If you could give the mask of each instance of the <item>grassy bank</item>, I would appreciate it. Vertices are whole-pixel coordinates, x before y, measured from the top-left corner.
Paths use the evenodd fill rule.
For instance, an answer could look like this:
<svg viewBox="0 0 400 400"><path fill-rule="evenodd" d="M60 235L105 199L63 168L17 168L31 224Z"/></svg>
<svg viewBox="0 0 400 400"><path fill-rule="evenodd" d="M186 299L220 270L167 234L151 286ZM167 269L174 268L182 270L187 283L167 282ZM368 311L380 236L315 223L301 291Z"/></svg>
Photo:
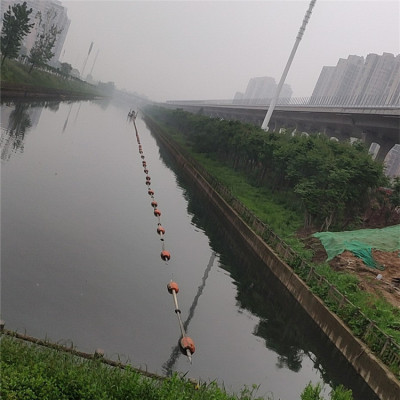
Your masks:
<svg viewBox="0 0 400 400"><path fill-rule="evenodd" d="M0 77L3 95L7 94L7 88L18 88L23 86L29 90L38 92L47 90L46 89L70 92L72 94L76 94L96 96L102 95L97 87L76 79L72 79L37 69L34 69L29 73L30 66L22 64L14 60L6 59L1 69L1 73Z"/></svg>
<svg viewBox="0 0 400 400"><path fill-rule="evenodd" d="M69 399L90 400L200 400L253 400L262 399L254 394L256 387L244 387L238 394L229 394L214 383L204 384L192 382L181 377L176 374L171 377L158 379L149 378L140 374L132 368L114 368L104 364L99 360L85 360L76 356L40 346L29 344L17 339L3 335L1 339L1 398L5 400L26 400L30 399L53 400L65 400ZM304 389L301 400L320 400L321 385L314 387L310 384ZM331 393L331 399L352 400L351 392L340 386ZM269 396L263 400L273 400Z"/></svg>
<svg viewBox="0 0 400 400"><path fill-rule="evenodd" d="M319 274L323 276L342 293L346 295L350 301L372 320L387 334L391 336L400 344L400 312L383 298L376 297L360 288L358 278L350 273L334 271L327 263L316 264L311 262L312 250L305 248L304 242L297 237L296 233L302 226L302 219L296 211L290 208L286 197L281 193L273 193L266 188L254 187L248 180L244 174L233 170L227 166L222 164L211 157L193 152L191 148L185 147L194 158L222 183L250 210L269 226L274 231L303 258L307 260L316 270ZM357 321L355 319L353 328L357 334L362 333L358 331ZM319 292L319 287L315 286L315 293L323 298L323 293Z"/></svg>
<svg viewBox="0 0 400 400"><path fill-rule="evenodd" d="M297 233L302 226L303 221L300 212L293 207L290 201L291 197L290 193L269 190L266 186L256 186L253 179L245 173L234 169L231 165L220 160L212 153L196 152L193 145L183 133L156 118L157 123L170 136L196 161L211 175L229 189L234 196L266 224L299 254L300 258L305 260L329 283L323 285L319 282L307 282L315 294L325 301L326 306L339 315L342 320L351 328L355 336L365 340L364 336L370 320L383 332L393 339L395 343L400 344L400 311L383 298L375 296L363 290L357 277L350 273L334 271L327 263L316 264L312 262L312 251L306 247L303 241L298 238ZM329 296L329 291L332 286L348 298L354 306L338 310L331 302ZM381 350L381 346L386 339L380 336L368 344L378 355ZM381 358L400 380L400 372L396 363L381 356ZM306 282L305 270L301 270L290 264ZM199 128L194 126L190 128L194 133ZM356 311L361 309L361 314Z"/></svg>

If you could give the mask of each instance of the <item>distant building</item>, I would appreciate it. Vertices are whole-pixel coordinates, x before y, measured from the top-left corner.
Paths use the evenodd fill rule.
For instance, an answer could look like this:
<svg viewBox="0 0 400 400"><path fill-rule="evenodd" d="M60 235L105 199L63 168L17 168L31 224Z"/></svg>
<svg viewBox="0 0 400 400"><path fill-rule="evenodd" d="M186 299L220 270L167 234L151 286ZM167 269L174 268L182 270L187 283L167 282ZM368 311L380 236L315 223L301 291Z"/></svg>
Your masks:
<svg viewBox="0 0 400 400"><path fill-rule="evenodd" d="M245 93L237 92L235 95L233 102L237 104L243 104L264 105L268 104L273 97L275 93L277 86L274 78L268 77L256 77L250 79L247 86ZM293 92L290 86L284 83L280 95L280 99L284 98L289 100Z"/></svg>
<svg viewBox="0 0 400 400"><path fill-rule="evenodd" d="M310 104L355 105L370 105L374 106L385 105L396 106L400 105L400 55L395 56L390 53L383 53L382 55L372 54L368 54L365 60L362 56L351 55L346 59L340 59L335 67L329 66L323 67L311 97Z"/></svg>
<svg viewBox="0 0 400 400"><path fill-rule="evenodd" d="M50 65L56 66L59 61L61 53L68 31L70 25L70 21L68 18L66 8L62 5L61 1L55 0L2 0L0 4L1 16L1 26L4 14L8 9L8 7L18 3L26 2L28 9L32 8L32 13L30 14L31 22L36 22L36 14L41 11L43 18L49 10L54 10L56 16L55 17L54 22L58 28L63 30L58 36L53 50L54 54L53 58L49 62ZM22 45L27 55L29 53L35 42L38 30L38 24L36 23L29 34L24 39Z"/></svg>

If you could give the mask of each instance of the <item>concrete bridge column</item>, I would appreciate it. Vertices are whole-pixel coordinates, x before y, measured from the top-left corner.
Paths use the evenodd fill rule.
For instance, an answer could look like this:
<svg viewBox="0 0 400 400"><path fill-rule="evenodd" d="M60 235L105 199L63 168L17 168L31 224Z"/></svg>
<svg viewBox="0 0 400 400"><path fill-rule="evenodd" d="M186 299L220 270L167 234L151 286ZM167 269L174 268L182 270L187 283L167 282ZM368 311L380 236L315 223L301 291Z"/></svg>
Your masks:
<svg viewBox="0 0 400 400"><path fill-rule="evenodd" d="M335 138L339 140L340 141L348 141L350 140L350 136L337 127L328 126L330 127L324 127L323 133L330 138Z"/></svg>
<svg viewBox="0 0 400 400"><path fill-rule="evenodd" d="M379 144L379 139L378 141L376 135L370 132L366 131L364 132L362 132L361 135L362 139L365 144L367 148L371 148L370 147L372 143L376 143Z"/></svg>
<svg viewBox="0 0 400 400"><path fill-rule="evenodd" d="M272 132L278 132L280 128L280 125L279 120L275 119L273 120L271 120L269 124L269 130ZM262 121L260 126L261 126L263 121Z"/></svg>
<svg viewBox="0 0 400 400"><path fill-rule="evenodd" d="M395 143L394 143L391 141L383 140L379 142L380 146L379 150L376 156L375 160L379 162L384 162L385 159L389 151L394 147Z"/></svg>

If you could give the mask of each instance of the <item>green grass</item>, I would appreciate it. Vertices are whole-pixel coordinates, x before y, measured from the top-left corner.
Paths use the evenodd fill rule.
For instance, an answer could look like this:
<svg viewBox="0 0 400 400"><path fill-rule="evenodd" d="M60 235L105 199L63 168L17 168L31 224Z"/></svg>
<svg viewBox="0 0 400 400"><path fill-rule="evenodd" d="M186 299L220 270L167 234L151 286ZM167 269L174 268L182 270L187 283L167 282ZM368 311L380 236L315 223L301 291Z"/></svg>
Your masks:
<svg viewBox="0 0 400 400"><path fill-rule="evenodd" d="M33 344L8 336L3 335L0 342L1 356L1 362L0 395L3 400L149 400L273 400L275 396L261 397L256 397L257 386L245 386L237 394L229 394L214 382L208 383L197 383L186 379L175 373L172 377L158 379L150 378L140 374L129 366L125 368L111 367L98 360L86 360L71 354ZM323 400L323 397L313 397L320 394L322 387L320 382L314 387L310 382L301 393L301 400ZM330 400L353 400L351 392L340 385L330 393Z"/></svg>
<svg viewBox="0 0 400 400"><path fill-rule="evenodd" d="M99 95L97 88L84 82L80 81L66 79L34 68L30 74L29 71L30 66L22 64L14 60L6 59L1 69L0 76L1 83L28 85L36 87L66 90L73 92L84 93L95 95Z"/></svg>
<svg viewBox="0 0 400 400"><path fill-rule="evenodd" d="M385 299L369 293L361 289L358 277L350 273L334 271L327 263L317 264L311 262L312 256L312 250L306 249L303 242L296 235L297 230L302 227L302 218L294 206L290 204L290 194L285 197L285 193L272 193L266 188L258 187L252 184L251 180L245 173L236 171L228 165L214 159L213 154L196 153L182 135L167 128L166 130L173 138L181 146L202 166L213 176L231 191L233 195L237 198L261 220L265 223L293 249L302 258L312 265L319 274L323 276L344 295L385 333L393 338L395 342L400 343L400 310L393 306ZM310 282L309 285L314 293L319 296L332 311L336 311L327 294L329 287L316 282ZM346 322L356 336L362 337L367 320L347 318ZM292 265L300 276L305 280L307 272L299 270ZM400 374L396 367L390 366L395 374L400 378Z"/></svg>
<svg viewBox="0 0 400 400"><path fill-rule="evenodd" d="M194 152L192 148L185 143L185 138L175 132L172 136L175 141L182 147L202 166L213 176L216 178L239 200L263 222L269 226L272 230L305 259L311 260L312 254L310 250L305 249L303 242L297 238L296 233L302 226L303 220L299 212L296 211L290 202L290 197L283 193L273 193L265 187L259 187L252 185L245 173L236 171L207 154Z"/></svg>
<svg viewBox="0 0 400 400"><path fill-rule="evenodd" d="M400 309L393 306L383 298L373 296L369 293L360 289L358 277L350 273L338 272L335 271L326 263L314 266L317 272L323 276L353 303L357 307L359 307L366 317L375 322L377 326L381 328L383 332L392 337L398 343L400 343ZM354 320L354 331L359 337L364 333L361 329L359 333ZM322 299L325 293L318 293Z"/></svg>
<svg viewBox="0 0 400 400"><path fill-rule="evenodd" d="M292 209L286 198L281 194L272 193L266 188L253 186L245 174L234 170L228 166L214 159L210 155L195 153L188 145L183 146L194 159L231 191L233 195L237 198L262 221L264 222L302 257L310 263L313 251L304 249L304 243L296 237L296 233L302 226L303 220L299 213ZM354 274L334 271L327 263L317 264L311 264L315 267L317 272L323 276L353 303L362 310L365 315L376 322L379 327L392 337L400 344L400 311L394 307L383 298L377 298L359 288L359 280ZM180 145L184 144L184 139L175 134L174 138Z"/></svg>
<svg viewBox="0 0 400 400"><path fill-rule="evenodd" d="M1 388L0 393L3 400L29 400L33 399L48 400L65 400L69 399L90 400L195 400L246 400L255 399L254 393L255 387L244 387L239 394L229 394L213 382L209 384L195 384L176 375L165 379L152 379L144 376L129 367L124 369L107 366L98 360L85 360L76 356L36 345L29 344L17 339L3 335L1 342Z"/></svg>
<svg viewBox="0 0 400 400"><path fill-rule="evenodd" d="M393 306L383 298L376 297L361 289L359 278L350 273L334 271L327 263L317 264L311 263L312 251L304 248L304 243L296 237L296 232L302 225L302 218L294 211L290 209L284 201L280 201L280 195L274 195L266 189L253 186L246 180L246 176L242 173L234 171L230 168L202 154L191 153L194 158L231 191L241 202L264 222L303 258L316 268L317 272L323 276L343 294L370 319L388 335L393 337L396 342L400 344L400 310ZM325 293L319 293L315 287L314 292L324 299Z"/></svg>

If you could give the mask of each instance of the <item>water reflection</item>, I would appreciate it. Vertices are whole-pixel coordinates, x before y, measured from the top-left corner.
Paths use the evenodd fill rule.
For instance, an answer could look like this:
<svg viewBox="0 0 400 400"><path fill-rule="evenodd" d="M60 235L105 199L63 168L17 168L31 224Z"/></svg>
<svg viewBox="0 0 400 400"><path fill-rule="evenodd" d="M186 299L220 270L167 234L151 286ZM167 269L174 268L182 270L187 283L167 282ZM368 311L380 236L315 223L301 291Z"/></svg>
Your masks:
<svg viewBox="0 0 400 400"><path fill-rule="evenodd" d="M250 248L244 245L234 232L216 221L221 221L221 214L213 208L201 192L183 175L161 143L156 137L160 150L160 155L166 166L170 168L175 172L178 183L183 190L188 202L188 213L192 215L192 223L204 231L210 240L210 247L220 255L220 266L230 273L237 286L237 294L236 299L240 308L247 310L260 319L253 333L264 340L265 346L275 352L277 356L276 364L277 368L286 368L294 372L299 372L306 360L311 362L314 368L319 371L323 381L333 387L342 384L352 389L354 398L366 400L378 399L364 381L323 333L287 290Z"/></svg>
<svg viewBox="0 0 400 400"><path fill-rule="evenodd" d="M29 130L36 127L40 119L43 109L47 109L53 112L59 112L61 101L57 100L27 101L17 100L7 100L1 102L1 136L0 140L1 154L1 160L8 161L13 153L23 152L25 135L29 132ZM65 102L70 104L69 110L62 128L62 134L66 131L73 106L78 103L79 105L74 118L74 124L77 121L83 101L74 100ZM103 100L87 100L97 105L104 110L110 105L111 99L107 98Z"/></svg>
<svg viewBox="0 0 400 400"><path fill-rule="evenodd" d="M62 133L64 133L68 124L69 119L72 109L73 103L71 103L69 109L66 119L63 126Z"/></svg>
<svg viewBox="0 0 400 400"><path fill-rule="evenodd" d="M199 299L202 294L205 287L207 278L215 260L216 254L217 253L213 252L204 273L201 284L198 288L197 292L190 307L187 319L184 321L183 325L186 332L188 331L188 327L190 322L194 315L195 310ZM167 362L163 364L162 368L166 375L172 375L173 370L173 366L174 366L181 353L179 343L174 347L174 348Z"/></svg>
<svg viewBox="0 0 400 400"><path fill-rule="evenodd" d="M36 127L40 119L43 109L47 109L53 112L59 111L60 101L44 101L28 102L20 101L12 102L2 102L1 109L1 136L0 140L1 152L1 159L4 161L8 161L13 153L22 153L24 150L24 142L25 136L31 129Z"/></svg>
<svg viewBox="0 0 400 400"><path fill-rule="evenodd" d="M27 130L32 127L32 119L28 112L30 108L28 104L17 104L14 109L8 109L9 113L3 113L3 107L2 110L2 125L7 119L6 127L2 127L0 143L1 147L1 159L5 161L9 160L12 153L23 152L24 148L24 139ZM8 115L8 118L3 118Z"/></svg>

